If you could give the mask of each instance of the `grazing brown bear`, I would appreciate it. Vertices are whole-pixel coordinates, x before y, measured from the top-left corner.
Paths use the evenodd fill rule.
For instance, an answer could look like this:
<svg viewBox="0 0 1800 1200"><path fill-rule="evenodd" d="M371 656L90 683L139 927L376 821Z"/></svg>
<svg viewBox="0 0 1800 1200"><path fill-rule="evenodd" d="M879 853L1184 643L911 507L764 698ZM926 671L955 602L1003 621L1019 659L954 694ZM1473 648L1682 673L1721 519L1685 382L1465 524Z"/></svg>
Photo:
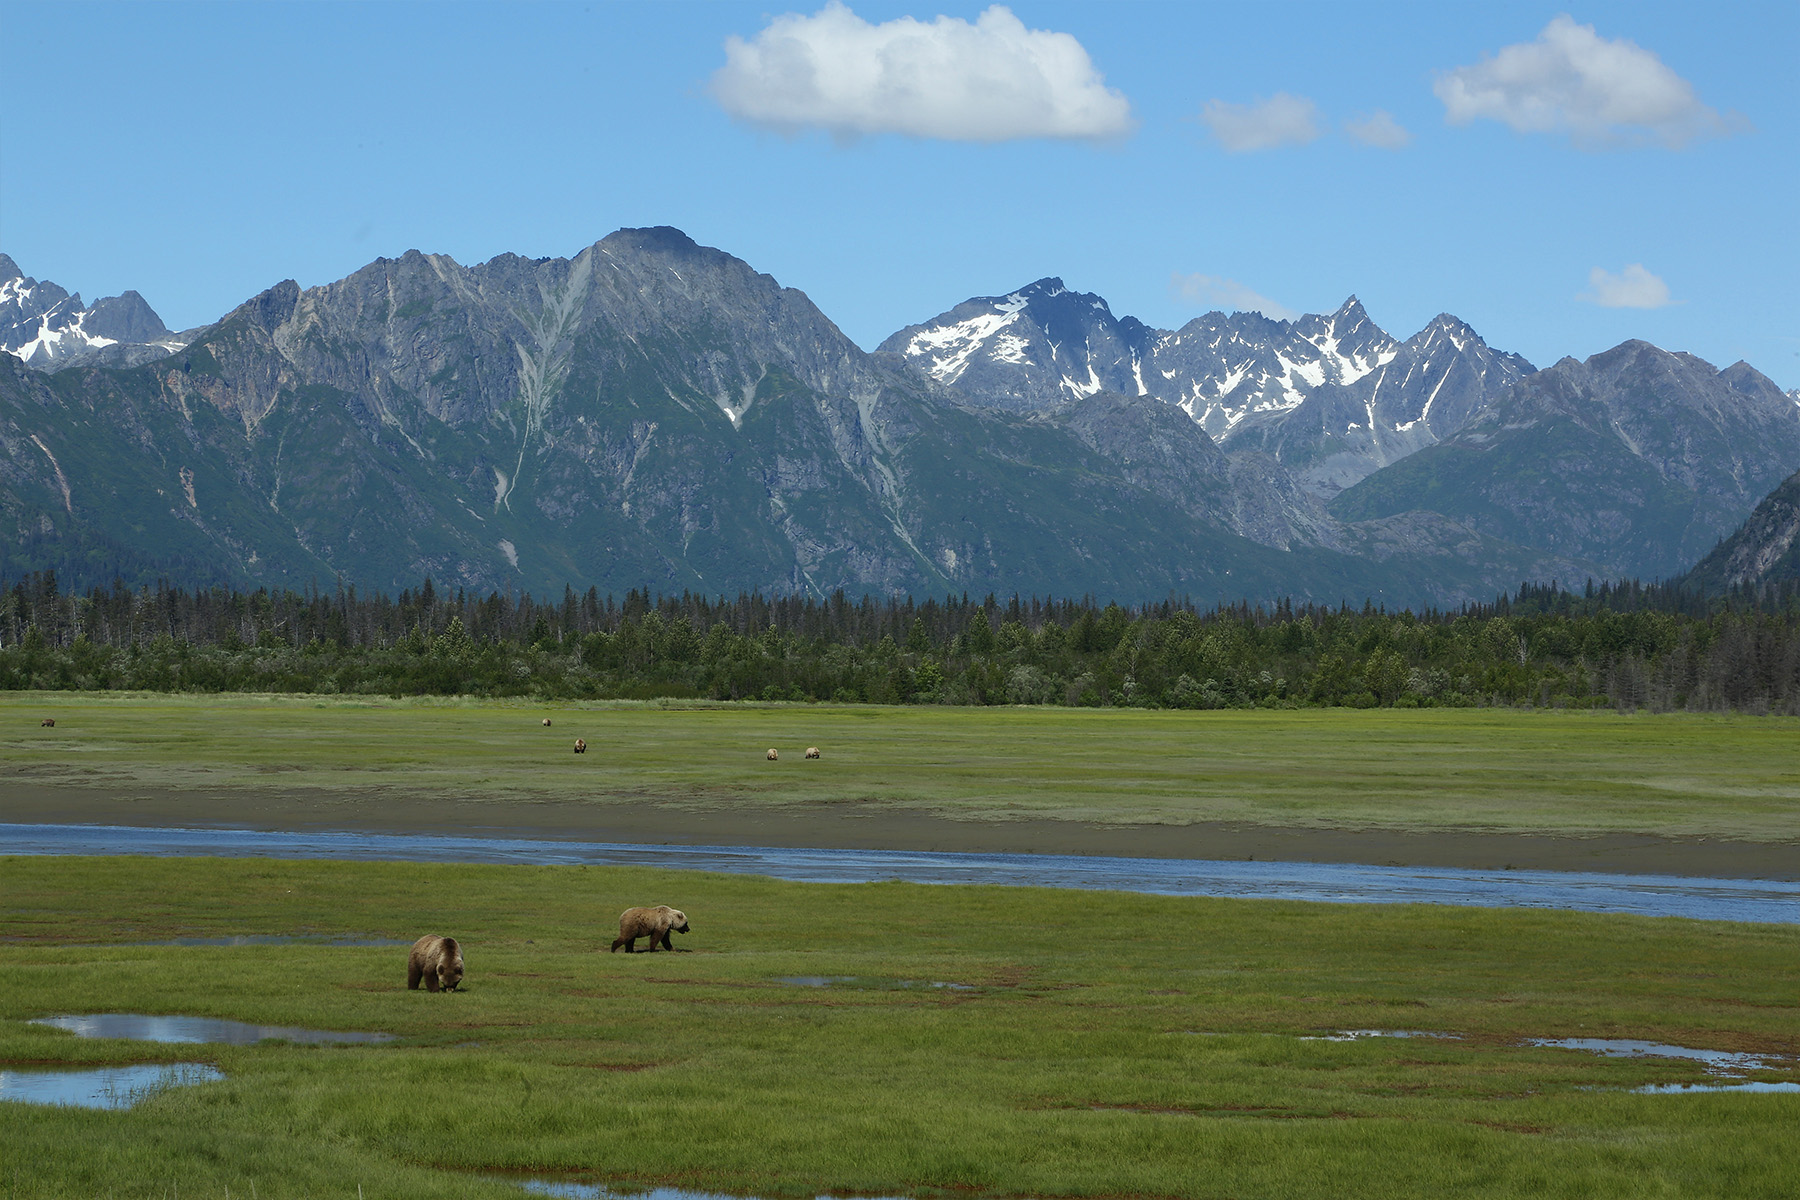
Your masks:
<svg viewBox="0 0 1800 1200"><path fill-rule="evenodd" d="M542 719L542 724L544 727L548 727L552 726L552 719L547 717Z"/></svg>
<svg viewBox="0 0 1800 1200"><path fill-rule="evenodd" d="M766 751L766 759L769 761L777 761L779 757L778 749L771 748Z"/></svg>
<svg viewBox="0 0 1800 1200"><path fill-rule="evenodd" d="M805 752L804 758L809 759L817 759L821 758L821 751L816 747L809 747Z"/></svg>
<svg viewBox="0 0 1800 1200"><path fill-rule="evenodd" d="M44 718L41 722L41 727L49 728L55 726L55 718Z"/></svg>
<svg viewBox="0 0 1800 1200"><path fill-rule="evenodd" d="M689 923L684 913L665 905L653 907L635 907L625 910L620 917L620 936L612 942L610 952L616 952L622 945L628 954L634 952L636 938L649 937L648 952L654 952L660 944L663 949L673 951L670 935L671 931L689 933Z"/></svg>
<svg viewBox="0 0 1800 1200"><path fill-rule="evenodd" d="M408 964L408 989L417 990L422 979L428 992L451 991L458 989L464 975L464 961L458 944L455 938L427 935L418 939L411 948Z"/></svg>
<svg viewBox="0 0 1800 1200"><path fill-rule="evenodd" d="M577 754L585 753L587 745L584 739L578 738L574 741L573 752Z"/></svg>

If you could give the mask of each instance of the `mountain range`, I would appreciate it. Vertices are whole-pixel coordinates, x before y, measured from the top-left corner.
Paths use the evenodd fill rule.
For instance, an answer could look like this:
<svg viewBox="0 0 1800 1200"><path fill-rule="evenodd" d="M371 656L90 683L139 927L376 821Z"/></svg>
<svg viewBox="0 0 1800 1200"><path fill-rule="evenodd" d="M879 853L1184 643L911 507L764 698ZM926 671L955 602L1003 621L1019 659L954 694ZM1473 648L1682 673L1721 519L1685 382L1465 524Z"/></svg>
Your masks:
<svg viewBox="0 0 1800 1200"><path fill-rule="evenodd" d="M1800 466L1800 402L1741 362L1725 370L1639 342L1538 372L1446 313L1403 342L1380 330L1353 296L1335 313L1277 322L1254 313L1214 314L1159 332L1049 278L1004 296L970 299L863 352L801 293L669 228L618 231L569 259L501 256L472 267L414 251L315 289L283 281L206 327L172 335L134 292L92 306L0 260L0 547L0 574L52 567L73 584L167 577L244 586L342 582L391 590L423 580L480 589L601 590L1039 593L1453 604L1536 580L1676 574L1737 528L1766 493Z"/></svg>

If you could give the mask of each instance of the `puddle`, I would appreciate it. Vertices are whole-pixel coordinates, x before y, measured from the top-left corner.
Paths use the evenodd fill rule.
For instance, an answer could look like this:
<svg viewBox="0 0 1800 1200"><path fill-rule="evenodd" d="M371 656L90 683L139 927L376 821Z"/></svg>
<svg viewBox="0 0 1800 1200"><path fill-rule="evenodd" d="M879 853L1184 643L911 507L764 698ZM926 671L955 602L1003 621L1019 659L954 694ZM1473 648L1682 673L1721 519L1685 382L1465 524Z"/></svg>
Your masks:
<svg viewBox="0 0 1800 1200"><path fill-rule="evenodd" d="M544 1179L502 1180L513 1183L532 1195L554 1197L564 1200L755 1200L755 1198L668 1188L658 1188L646 1190L629 1190L614 1188L602 1184L559 1181ZM838 1200L838 1198L822 1196L815 1200ZM869 1200L899 1200L891 1198L869 1198Z"/></svg>
<svg viewBox="0 0 1800 1200"><path fill-rule="evenodd" d="M1672 1084L1648 1085L1631 1090L1636 1094L1668 1094L1746 1092L1763 1093L1800 1093L1800 1083L1790 1082L1766 1082L1749 1081L1729 1084Z"/></svg>
<svg viewBox="0 0 1800 1200"><path fill-rule="evenodd" d="M824 976L805 975L801 976L778 977L777 981L791 986L821 988L842 983L854 983L857 977L849 976Z"/></svg>
<svg viewBox="0 0 1800 1200"><path fill-rule="evenodd" d="M76 1070L0 1070L0 1100L103 1109L126 1109L166 1089L223 1080L225 1076L216 1068L202 1063L177 1063Z"/></svg>
<svg viewBox="0 0 1800 1200"><path fill-rule="evenodd" d="M1441 1032L1408 1030L1346 1030L1335 1034L1323 1035L1300 1036L1297 1040L1314 1041L1347 1042L1377 1038L1425 1038L1455 1040L1461 1040L1462 1035Z"/></svg>
<svg viewBox="0 0 1800 1200"><path fill-rule="evenodd" d="M451 862L622 865L757 874L804 882L854 883L893 880L938 884L973 884L1115 890L1164 895L1236 897L1348 903L1416 903L1561 909L1800 925L1800 882L1544 871L1512 871L1295 862L1242 862L1090 856L772 848L749 846L667 846L483 837L0 823L0 848L7 854L106 854L205 855Z"/></svg>
<svg viewBox="0 0 1800 1200"><path fill-rule="evenodd" d="M36 1018L31 1023L59 1028L83 1037L137 1040L170 1043L218 1043L234 1045L249 1045L265 1040L281 1040L300 1043L381 1043L395 1040L395 1035L384 1033L315 1031L303 1028L252 1024L216 1018L117 1013Z"/></svg>
<svg viewBox="0 0 1800 1200"><path fill-rule="evenodd" d="M1681 1059L1700 1063L1710 1074L1730 1076L1757 1070L1784 1069L1791 1061L1746 1053L1697 1049L1630 1039L1567 1038L1563 1039L1529 1039L1526 1044L1533 1046L1576 1049L1613 1057Z"/></svg>

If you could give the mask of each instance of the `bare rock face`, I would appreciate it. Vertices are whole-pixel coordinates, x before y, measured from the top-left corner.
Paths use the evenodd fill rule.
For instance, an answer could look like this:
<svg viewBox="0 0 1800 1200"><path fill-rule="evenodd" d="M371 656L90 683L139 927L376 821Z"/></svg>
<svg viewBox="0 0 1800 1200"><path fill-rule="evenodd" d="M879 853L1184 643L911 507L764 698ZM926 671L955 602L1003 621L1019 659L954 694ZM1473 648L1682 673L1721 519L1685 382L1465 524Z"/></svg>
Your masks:
<svg viewBox="0 0 1800 1200"><path fill-rule="evenodd" d="M1343 521L1369 520L1413 510L1434 511L1491 536L1599 565L1606 575L1671 578L1713 547L1800 459L1800 410L1774 384L1741 362L1721 372L1701 360L1634 340L1580 363L1570 358L1525 378L1458 433L1369 477L1337 498L1330 510Z"/></svg>
<svg viewBox="0 0 1800 1200"><path fill-rule="evenodd" d="M77 365L131 366L166 356L183 344L181 337L169 331L141 295L134 291L99 300L92 307L84 306L79 293L72 295L54 283L27 278L10 257L0 253L0 348L33 368L49 371Z"/></svg>
<svg viewBox="0 0 1800 1200"><path fill-rule="evenodd" d="M1254 312L1205 314L1175 331L1154 331L1132 318L1115 319L1103 298L1068 291L1059 279L1045 279L1003 297L973 298L930 321L901 330L882 343L928 377L954 389L976 406L1035 412L1102 391L1154 397L1186 413L1228 452L1262 451L1284 466L1305 491L1322 500L1460 427L1533 367L1519 356L1495 352L1464 323L1444 313L1408 341L1399 343L1373 322L1354 295L1337 312L1276 321Z"/></svg>
<svg viewBox="0 0 1800 1200"><path fill-rule="evenodd" d="M1683 578L1684 584L1716 595L1738 585L1754 587L1800 581L1800 471L1796 472L1763 499L1742 526L1717 546Z"/></svg>

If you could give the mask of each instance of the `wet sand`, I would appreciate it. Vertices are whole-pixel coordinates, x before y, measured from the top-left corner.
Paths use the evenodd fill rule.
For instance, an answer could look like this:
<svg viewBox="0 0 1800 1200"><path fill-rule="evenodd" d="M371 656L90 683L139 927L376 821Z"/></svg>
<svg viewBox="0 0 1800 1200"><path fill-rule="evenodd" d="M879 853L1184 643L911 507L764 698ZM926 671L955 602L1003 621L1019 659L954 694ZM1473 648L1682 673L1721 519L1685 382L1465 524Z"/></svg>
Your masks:
<svg viewBox="0 0 1800 1200"><path fill-rule="evenodd" d="M677 845L735 845L797 848L1102 855L1123 857L1277 861L1678 875L1732 879L1800 880L1800 845L1619 834L1573 837L1445 831L1375 831L1203 823L1183 825L1105 825L1048 819L967 822L888 806L833 804L749 811L624 800L466 801L389 790L350 794L314 789L195 791L85 789L20 782L0 783L0 822L431 834Z"/></svg>

